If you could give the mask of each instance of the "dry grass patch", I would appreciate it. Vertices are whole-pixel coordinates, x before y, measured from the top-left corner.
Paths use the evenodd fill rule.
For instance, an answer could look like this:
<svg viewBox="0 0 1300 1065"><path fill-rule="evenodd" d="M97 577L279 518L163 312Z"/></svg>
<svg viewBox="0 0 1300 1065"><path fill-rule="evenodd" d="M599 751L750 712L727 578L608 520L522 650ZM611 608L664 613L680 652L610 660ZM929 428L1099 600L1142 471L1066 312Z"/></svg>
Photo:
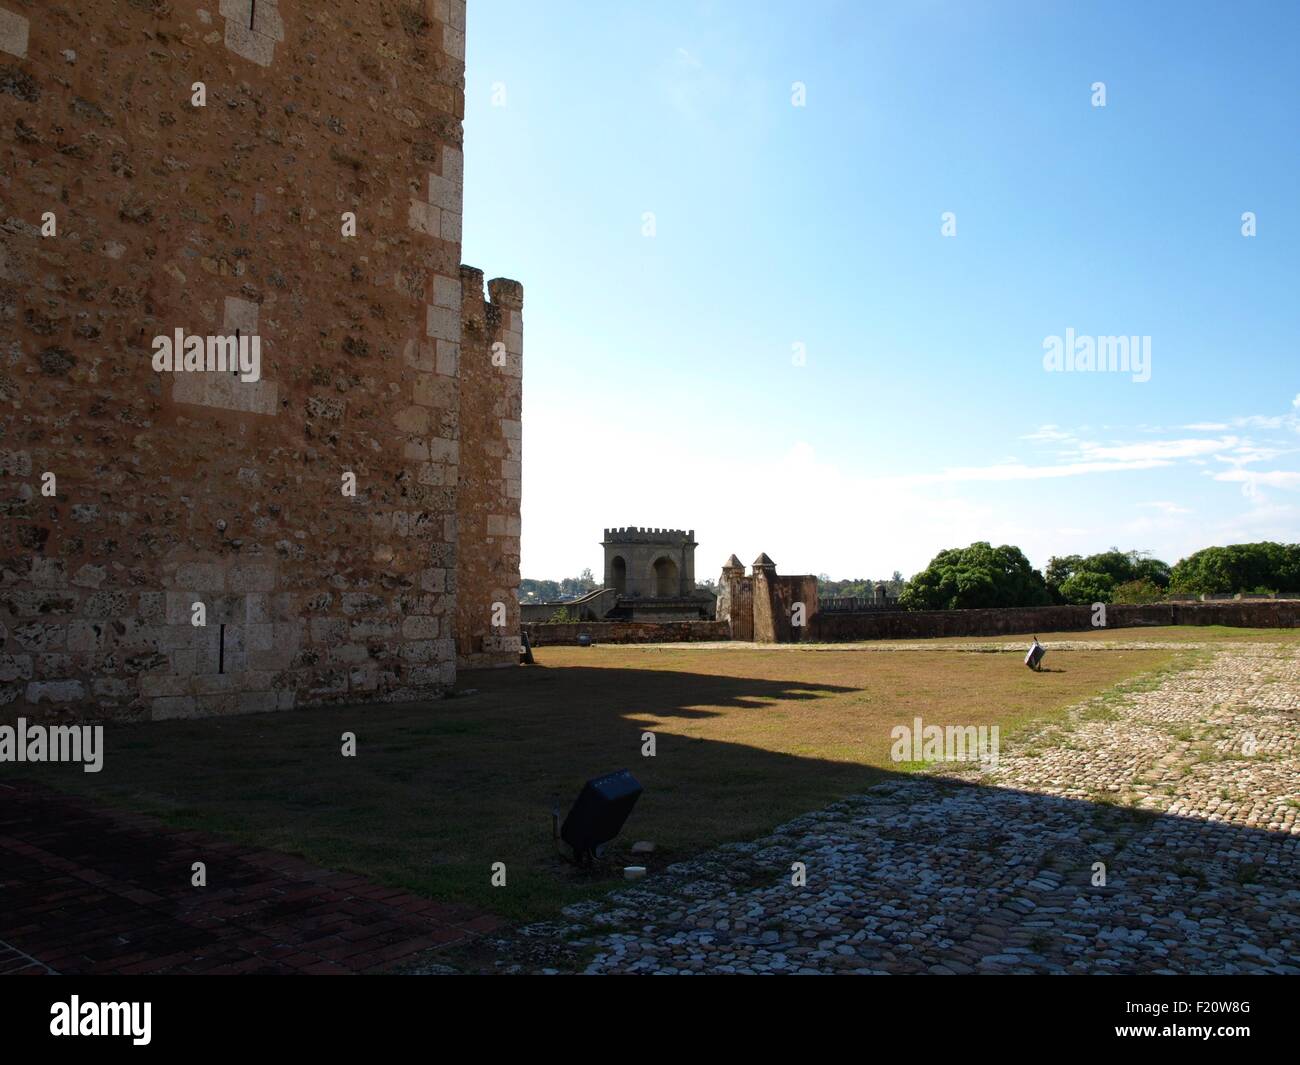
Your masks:
<svg viewBox="0 0 1300 1065"><path fill-rule="evenodd" d="M109 727L104 770L95 776L59 766L39 772L41 779L190 826L303 855L329 867L348 869L437 897L466 901L516 917L550 916L557 906L610 886L610 876L577 876L555 856L550 838L549 807L557 796L566 810L584 779L615 768L630 767L646 789L620 843L649 838L658 844L652 868L726 840L753 838L792 817L861 790L898 768L889 761L890 729L919 715L926 724L1000 725L1004 730L1046 716L1171 661L1167 651L1062 651L1048 657L1052 672L1032 673L1015 654L957 654L942 650L887 654L851 651L604 647L539 649L537 667L463 673L459 685L476 693L424 704L315 709L232 718ZM360 752L354 760L340 757L340 735L355 731ZM507 863L508 887L489 886L490 863ZM652 760L639 754L645 730L656 733L659 753Z"/></svg>

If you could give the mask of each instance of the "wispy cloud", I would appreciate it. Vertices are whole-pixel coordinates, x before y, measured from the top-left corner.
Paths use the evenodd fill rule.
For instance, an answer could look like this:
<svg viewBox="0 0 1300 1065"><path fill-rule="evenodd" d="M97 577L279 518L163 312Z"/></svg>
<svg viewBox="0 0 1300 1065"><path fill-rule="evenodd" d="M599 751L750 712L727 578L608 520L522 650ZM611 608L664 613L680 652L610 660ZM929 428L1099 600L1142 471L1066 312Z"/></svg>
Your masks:
<svg viewBox="0 0 1300 1065"><path fill-rule="evenodd" d="M1212 474L1212 479L1225 482L1238 482L1252 489L1256 489L1261 486L1289 489L1300 488L1300 472L1275 470L1267 471L1235 469Z"/></svg>
<svg viewBox="0 0 1300 1065"><path fill-rule="evenodd" d="M928 484L989 481L1027 481L1129 470L1150 469L1172 465L1171 461L1151 458L1120 461L1088 461L1035 466L1022 463L1005 463L981 466L952 467L939 472L908 475L880 479L880 483L895 484Z"/></svg>
<svg viewBox="0 0 1300 1065"><path fill-rule="evenodd" d="M982 466L951 467L938 472L914 474L882 479L891 484L932 484L950 482L1006 481L1027 481L1168 467L1182 461L1234 453L1241 449L1242 441L1234 436L1207 439L1193 438L1115 443L1102 443L1080 439L1077 434L1054 425L1046 425L1020 439L1040 444L1053 445L1058 462L1030 463L1013 459Z"/></svg>
<svg viewBox="0 0 1300 1065"><path fill-rule="evenodd" d="M1118 462L1143 462L1157 460L1167 462L1210 455L1238 448L1242 442L1236 437L1228 436L1215 439L1190 438L1116 445L1102 445L1086 442L1080 445L1081 454L1092 460L1112 460Z"/></svg>
<svg viewBox="0 0 1300 1065"><path fill-rule="evenodd" d="M1271 446L1253 445L1248 444L1236 448L1227 454L1217 454L1213 456L1215 460L1235 466L1241 466L1261 462L1272 461L1286 454L1292 453L1297 449Z"/></svg>
<svg viewBox="0 0 1300 1065"><path fill-rule="evenodd" d="M1042 426L1033 433L1023 435L1020 439L1038 443L1047 443L1071 441L1076 440L1075 433L1062 430L1054 424L1049 424Z"/></svg>

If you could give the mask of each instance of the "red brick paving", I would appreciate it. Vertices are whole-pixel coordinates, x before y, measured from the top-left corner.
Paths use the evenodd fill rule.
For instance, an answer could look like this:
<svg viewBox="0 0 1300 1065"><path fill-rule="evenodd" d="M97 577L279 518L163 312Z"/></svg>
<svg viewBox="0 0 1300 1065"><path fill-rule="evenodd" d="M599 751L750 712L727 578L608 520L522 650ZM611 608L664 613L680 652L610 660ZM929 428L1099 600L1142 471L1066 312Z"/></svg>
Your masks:
<svg viewBox="0 0 1300 1065"><path fill-rule="evenodd" d="M29 782L0 784L0 973L348 973L388 971L403 959L434 947L460 942L502 926L498 918L371 882L360 876L328 870L283 853L238 844L202 833L172 829L148 817L106 810ZM206 862L208 888L190 887L192 862Z"/></svg>

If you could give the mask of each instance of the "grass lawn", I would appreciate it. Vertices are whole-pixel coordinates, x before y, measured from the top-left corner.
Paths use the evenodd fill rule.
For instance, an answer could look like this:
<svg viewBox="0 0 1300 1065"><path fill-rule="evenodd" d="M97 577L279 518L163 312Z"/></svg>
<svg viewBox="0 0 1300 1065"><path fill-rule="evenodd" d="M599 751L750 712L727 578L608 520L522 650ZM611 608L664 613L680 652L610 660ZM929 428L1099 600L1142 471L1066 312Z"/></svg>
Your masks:
<svg viewBox="0 0 1300 1065"><path fill-rule="evenodd" d="M658 647L542 647L536 667L462 673L459 686L475 692L427 704L313 709L230 718L107 727L105 769L95 776L68 766L42 767L40 780L158 816L171 823L297 853L324 865L363 873L385 882L521 918L552 916L558 906L611 886L612 874L578 873L556 857L550 836L550 806L557 797L566 812L584 779L613 769L629 767L646 788L612 857L639 838L656 841L653 868L726 840L746 839L899 771L889 760L890 728L920 715L926 724L1001 724L1004 743L1010 729L1172 663L1181 652L1169 650L1060 650L1048 656L1049 673L1025 670L1020 653L968 654L934 648L893 654L837 649L756 649ZM342 758L339 739L345 730L357 734L358 756ZM490 887L490 865L507 864L508 886ZM657 736L657 757L641 757L642 732ZM33 766L9 766L4 771L34 775Z"/></svg>

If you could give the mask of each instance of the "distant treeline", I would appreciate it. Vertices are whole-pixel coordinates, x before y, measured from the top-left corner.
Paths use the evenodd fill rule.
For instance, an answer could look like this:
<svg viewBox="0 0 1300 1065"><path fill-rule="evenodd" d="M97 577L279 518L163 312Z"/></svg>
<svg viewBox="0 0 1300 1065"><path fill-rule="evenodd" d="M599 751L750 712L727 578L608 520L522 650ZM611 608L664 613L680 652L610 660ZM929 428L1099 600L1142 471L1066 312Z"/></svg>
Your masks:
<svg viewBox="0 0 1300 1065"><path fill-rule="evenodd" d="M833 598L845 598L874 599L876 586L883 583L890 598L897 598L908 584L900 571L895 571L891 578L858 578L842 580L832 580L825 574L818 575L818 594L820 599Z"/></svg>
<svg viewBox="0 0 1300 1065"><path fill-rule="evenodd" d="M888 595L906 609L966 609L1098 603L1133 604L1156 602L1172 596L1212 594L1268 594L1300 592L1300 545L1265 542L1205 548L1171 566L1143 551L1113 549L1093 555L1052 556L1043 573L1033 567L1019 547L1008 545L997 547L979 541L966 547L944 550L908 582L898 570L887 580L859 578L832 581L825 573L818 576L818 598L874 599L876 586L884 582ZM522 579L518 597L524 601L545 602L575 598L599 587L590 568L577 577L558 581ZM708 595L716 591L715 581L697 582L697 591Z"/></svg>
<svg viewBox="0 0 1300 1065"><path fill-rule="evenodd" d="M1171 566L1145 552L1112 550L1088 556L1052 556L1044 574L1033 568L1019 547L978 542L966 547L942 551L905 586L899 604L909 609L954 609L1104 603L1136 604L1154 602L1176 595L1227 594L1271 594L1300 591L1300 544L1257 543L1205 548Z"/></svg>
<svg viewBox="0 0 1300 1065"><path fill-rule="evenodd" d="M520 601L549 602L577 598L600 587L591 569L587 568L577 577L566 578L559 581L551 580L521 579L517 595Z"/></svg>

